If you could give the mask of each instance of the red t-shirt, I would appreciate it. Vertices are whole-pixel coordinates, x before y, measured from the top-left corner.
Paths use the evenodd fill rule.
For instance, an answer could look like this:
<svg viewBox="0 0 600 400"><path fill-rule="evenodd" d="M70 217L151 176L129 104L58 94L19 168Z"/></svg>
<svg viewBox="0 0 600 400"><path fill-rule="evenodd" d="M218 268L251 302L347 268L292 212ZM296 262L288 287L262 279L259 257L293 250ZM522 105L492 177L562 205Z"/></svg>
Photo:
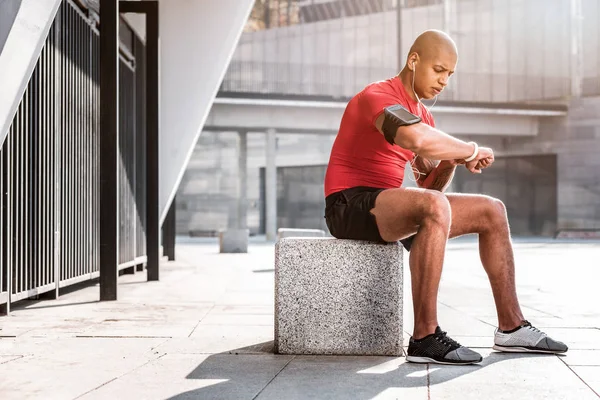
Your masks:
<svg viewBox="0 0 600 400"><path fill-rule="evenodd" d="M376 128L374 123L385 107L399 103L412 113L421 117L422 121L431 126L435 126L431 113L422 105L412 99L407 92L398 76L390 79L373 83L369 85L350 100L344 112L338 133L333 145L325 178L325 196L346 189L359 186L382 188L397 188L402 185L406 163L414 158L414 152L395 145L390 145Z"/></svg>

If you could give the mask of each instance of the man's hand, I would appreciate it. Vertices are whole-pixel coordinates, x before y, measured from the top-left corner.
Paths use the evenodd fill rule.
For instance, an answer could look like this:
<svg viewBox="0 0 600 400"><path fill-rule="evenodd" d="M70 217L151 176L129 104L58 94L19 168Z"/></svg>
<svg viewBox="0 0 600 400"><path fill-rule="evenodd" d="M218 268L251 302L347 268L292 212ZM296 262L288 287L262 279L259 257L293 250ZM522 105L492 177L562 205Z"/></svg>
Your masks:
<svg viewBox="0 0 600 400"><path fill-rule="evenodd" d="M483 159L479 161L479 163L476 168L480 170L480 169L489 167L493 162L494 160L494 158L486 158L488 159Z"/></svg>
<svg viewBox="0 0 600 400"><path fill-rule="evenodd" d="M469 162L465 165L468 170L473 173L481 173L483 168L489 167L495 161L493 151L491 148L484 147L480 147L478 154L475 159Z"/></svg>

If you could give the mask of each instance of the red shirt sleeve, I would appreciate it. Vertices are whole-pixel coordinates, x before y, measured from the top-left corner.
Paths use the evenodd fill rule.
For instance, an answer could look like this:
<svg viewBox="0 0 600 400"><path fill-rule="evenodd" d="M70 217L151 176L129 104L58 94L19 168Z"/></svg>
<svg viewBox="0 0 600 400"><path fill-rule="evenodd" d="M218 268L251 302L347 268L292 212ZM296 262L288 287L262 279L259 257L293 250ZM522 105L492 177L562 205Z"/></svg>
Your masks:
<svg viewBox="0 0 600 400"><path fill-rule="evenodd" d="M359 94L358 101L358 106L361 112L368 120L372 124L374 124L376 120L386 107L400 103L397 98L389 93L383 92L374 86L366 89L361 93Z"/></svg>

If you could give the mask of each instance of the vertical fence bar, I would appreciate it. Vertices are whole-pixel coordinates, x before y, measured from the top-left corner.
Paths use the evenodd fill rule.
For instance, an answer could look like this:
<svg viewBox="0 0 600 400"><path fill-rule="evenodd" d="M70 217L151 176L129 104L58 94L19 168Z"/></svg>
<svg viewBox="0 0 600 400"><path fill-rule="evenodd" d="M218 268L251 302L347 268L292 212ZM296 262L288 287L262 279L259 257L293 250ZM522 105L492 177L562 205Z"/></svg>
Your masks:
<svg viewBox="0 0 600 400"><path fill-rule="evenodd" d="M53 143L53 160L51 164L54 168L53 191L54 195L53 200L54 202L52 219L54 248L52 254L54 264L53 273L53 278L56 284L54 292L56 297L58 297L61 278L61 271L63 256L62 245L64 238L62 234L63 225L61 204L63 196L62 187L62 172L63 168L61 152L64 127L62 115L63 115L64 105L62 99L64 76L64 67L63 58L65 53L63 37L65 21L64 15L64 11L67 6L63 3L58 14L57 29L55 36L56 47L53 52L54 58L54 64L53 83L55 90L53 97L55 104L55 111L53 114L54 138Z"/></svg>
<svg viewBox="0 0 600 400"><path fill-rule="evenodd" d="M23 180L23 190L24 196L20 198L23 209L24 216L23 223L23 244L22 242L23 257L21 291L26 291L28 288L28 272L30 259L29 255L30 251L29 238L29 209L30 205L29 196L29 184L30 178L29 174L30 170L29 166L30 140L31 133L30 135L31 124L29 123L30 115L30 106L31 86L26 91L23 118L24 125L22 133L23 137L23 155L22 164L24 169Z"/></svg>
<svg viewBox="0 0 600 400"><path fill-rule="evenodd" d="M51 245L48 250L48 258L52 264L50 271L50 282L54 282L54 298L58 297L60 280L59 266L60 246L60 221L58 217L61 211L57 211L57 205L60 204L60 176L58 172L60 169L59 163L61 159L57 156L57 152L60 147L60 137L62 130L59 117L62 111L60 100L60 83L62 80L61 57L57 56L61 50L61 43L60 38L62 31L64 2L58 11L55 23L55 30L52 36L54 43L52 54L51 69L51 88L52 88L50 101L53 105L50 115L50 132L52 132L49 138L50 155L50 159L48 164L51 172L49 186L50 190L49 203L51 205L49 218L48 222L50 227L50 241Z"/></svg>
<svg viewBox="0 0 600 400"><path fill-rule="evenodd" d="M12 209L12 199L14 188L13 182L14 174L14 169L12 164L13 160L14 149L13 145L14 137L13 133L15 130L13 125L10 130L9 134L5 140L4 151L8 150L5 161L7 189L6 202L6 217L7 223L6 232L6 246L8 253L6 263L6 284L8 299L5 309L6 314L10 312L11 295L13 288L13 268L12 270L14 253L13 244L14 240L13 225L14 221Z"/></svg>
<svg viewBox="0 0 600 400"><path fill-rule="evenodd" d="M61 28L59 36L60 42L61 61L59 66L61 77L59 84L60 89L57 95L57 101L61 108L59 113L57 113L57 122L60 126L58 138L55 144L58 169L57 186L57 202L55 208L57 211L57 221L56 236L59 243L58 250L55 258L57 262L59 284L66 276L66 272L67 256L65 252L65 243L67 242L66 223L62 205L66 198L65 182L66 176L65 172L66 164L64 157L66 146L65 144L67 128L65 115L68 110L65 97L66 87L66 82L68 78L66 71L67 62L61 62L67 57L68 51L66 36L68 22L67 13L68 6L66 4L61 11Z"/></svg>
<svg viewBox="0 0 600 400"><path fill-rule="evenodd" d="M62 164L64 173L62 181L63 201L62 199L61 210L69 210L71 205L71 198L70 185L71 181L70 174L72 167L69 156L72 152L71 145L71 120L72 108L70 96L72 92L71 79L72 39L74 35L71 28L71 16L70 7L65 7L65 22L63 36L65 43L64 49L66 57L64 65L64 88L62 93L64 109L62 117L65 125L63 141L62 142L61 155L63 160ZM68 212L62 212L63 224L62 235L64 235L63 248L62 254L65 258L62 268L65 270L62 275L63 279L69 278L73 275L71 270L72 262L72 256L73 252L68 250L71 248L71 235L72 231Z"/></svg>
<svg viewBox="0 0 600 400"><path fill-rule="evenodd" d="M82 19L75 16L76 47L75 70L75 87L76 121L75 144L77 157L75 158L76 164L74 170L76 175L75 184L75 206L74 221L75 223L74 230L76 238L82 238L81 231L82 226L81 221L81 215L83 211L82 202L82 161L83 155L81 151L81 147L83 131L82 125L83 121L82 93L81 81L82 73L82 62L81 33ZM73 244L76 249L75 276L81 276L83 272L82 269L83 265L82 260L82 244L79 239L75 244L75 239Z"/></svg>
<svg viewBox="0 0 600 400"><path fill-rule="evenodd" d="M6 288L6 229L7 224L5 216L6 198L5 194L6 190L5 180L6 174L5 160L6 156L6 152L0 146L0 315L7 314L8 294Z"/></svg>
<svg viewBox="0 0 600 400"><path fill-rule="evenodd" d="M47 58L49 49L48 42L44 47L40 61L40 91L37 97L39 124L39 150L37 159L38 165L38 190L39 196L37 206L37 211L38 215L36 219L38 223L37 228L37 266L38 272L35 287L42 287L45 283L47 265L45 261L44 252L46 248L46 235L45 212L47 208L47 204L45 203L46 195L45 185L47 181L45 165L45 161L47 158L46 138L47 126L47 116L46 112L49 107L47 101L47 75L48 69Z"/></svg>
<svg viewBox="0 0 600 400"><path fill-rule="evenodd" d="M16 252L18 261L15 265L15 275L14 295L22 291L24 257L23 244L23 221L25 217L24 212L24 208L22 200L25 194L23 188L25 181L23 176L24 172L23 160L25 157L23 149L24 149L24 114L23 105L26 101L27 97L27 91L26 91L22 102L19 108L19 121L17 130L15 143L17 148L18 156L16 160L18 179L18 198L15 198L14 204L18 210L16 222L17 232Z"/></svg>
<svg viewBox="0 0 600 400"><path fill-rule="evenodd" d="M146 152L146 97L145 93L146 79L146 59L145 46L136 35L134 47L134 53L136 61L135 88L135 109L136 121L135 126L136 144L135 148L136 158L136 208L137 212L136 225L137 229L136 238L136 259L146 255L146 188L145 184L146 180L145 170ZM143 270L144 264L140 260L137 267L139 271Z"/></svg>
<svg viewBox="0 0 600 400"><path fill-rule="evenodd" d="M74 247L75 243L75 216L74 207L76 206L74 189L76 172L76 164L74 154L76 151L76 144L75 140L76 132L76 87L75 83L76 77L76 67L74 66L76 55L76 35L74 19L75 19L75 12L73 8L69 6L69 54L70 52L68 73L69 75L67 92L69 101L68 120L69 121L68 140L69 153L67 154L68 164L68 178L65 186L68 187L68 208L63 207L64 211L69 210L69 212L64 212L68 219L68 228L69 240L68 244L69 264L69 271L68 278L76 277L76 267L77 251Z"/></svg>
<svg viewBox="0 0 600 400"><path fill-rule="evenodd" d="M0 146L0 314L4 314L5 312L7 298L4 285L5 281L5 273L4 268L6 264L4 259L5 253L5 237L4 226L5 228L4 207L5 203L4 194L5 190L4 181L5 168L4 167L4 155L5 153Z"/></svg>
<svg viewBox="0 0 600 400"><path fill-rule="evenodd" d="M0 228L2 231L2 240L0 244L2 247L2 266L0 272L4 277L2 284L0 287L0 292L4 292L5 302L0 305L0 314L8 314L10 311L10 297L12 290L11 284L12 282L12 262L11 258L12 250L12 221L10 209L11 205L11 168L12 133L13 128L12 125L3 146L0 150L2 169L2 173L0 177L2 181L2 208L0 211L2 215L2 224Z"/></svg>
<svg viewBox="0 0 600 400"><path fill-rule="evenodd" d="M89 26L84 22L81 40L84 48L82 56L83 62L83 84L82 86L84 94L83 98L84 114L87 118L84 118L84 144L83 148L84 160L84 165L83 167L85 179L84 184L82 189L84 197L84 201L83 208L86 212L82 215L83 235L85 239L82 244L83 250L84 274L90 274L89 243L89 217L90 213L89 200L89 160L90 156L89 147L89 138L91 134L90 129L90 120L91 110L89 106L90 99L89 90L89 78L90 74L89 69Z"/></svg>

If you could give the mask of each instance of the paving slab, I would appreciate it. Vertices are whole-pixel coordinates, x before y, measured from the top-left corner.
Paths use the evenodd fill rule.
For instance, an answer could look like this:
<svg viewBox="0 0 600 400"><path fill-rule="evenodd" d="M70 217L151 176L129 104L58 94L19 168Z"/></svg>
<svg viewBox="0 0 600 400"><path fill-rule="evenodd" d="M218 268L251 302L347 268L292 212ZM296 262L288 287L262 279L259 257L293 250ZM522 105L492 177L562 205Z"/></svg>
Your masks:
<svg viewBox="0 0 600 400"><path fill-rule="evenodd" d="M570 366L600 366L600 350L576 350L570 349L561 360Z"/></svg>
<svg viewBox="0 0 600 400"><path fill-rule="evenodd" d="M330 356L296 356L260 394L256 400L275 400L284 399L288 400L313 399L354 399L358 400L377 399L427 399L427 365L405 363L404 358L380 357Z"/></svg>
<svg viewBox="0 0 600 400"><path fill-rule="evenodd" d="M226 326L208 325L200 329L196 329L189 338L173 338L163 343L159 348L162 352L169 353L211 354L227 352L233 349L237 349L273 341L273 329L271 326L259 325L255 326L247 325L242 326L230 325Z"/></svg>
<svg viewBox="0 0 600 400"><path fill-rule="evenodd" d="M430 398L434 400L441 399L484 399L484 398L513 400L517 398L548 399L597 399L596 394L580 379L556 355L507 354L495 352L482 351L484 359L480 366L445 366L431 365L429 369L430 391Z"/></svg>
<svg viewBox="0 0 600 400"><path fill-rule="evenodd" d="M274 307L270 306L258 305L230 305L216 304L210 311L211 315L219 314L230 315L245 315L250 314L261 315L274 315Z"/></svg>
<svg viewBox="0 0 600 400"><path fill-rule="evenodd" d="M30 338L24 338L22 343L15 344L19 351L23 353L22 357L0 365L0 396L3 400L16 399L20 400L46 398L71 399L100 386L129 372L160 356L153 348L160 344L164 339L65 339L55 340L44 339L35 341Z"/></svg>
<svg viewBox="0 0 600 400"><path fill-rule="evenodd" d="M572 367L573 371L577 374L579 378L583 380L595 393L600 398L600 366L575 366L577 367Z"/></svg>
<svg viewBox="0 0 600 400"><path fill-rule="evenodd" d="M164 356L133 371L129 374L113 381L80 398L85 400L114 398L149 399L209 399L213 400L254 399L260 392L291 360L293 356L267 355L237 355L221 354L211 355L172 354Z"/></svg>
<svg viewBox="0 0 600 400"><path fill-rule="evenodd" d="M219 325L223 326L230 325L259 325L274 326L274 316L271 314L236 314L230 313L226 314L222 313L215 313L211 312L203 318L200 323L200 326L213 325Z"/></svg>

